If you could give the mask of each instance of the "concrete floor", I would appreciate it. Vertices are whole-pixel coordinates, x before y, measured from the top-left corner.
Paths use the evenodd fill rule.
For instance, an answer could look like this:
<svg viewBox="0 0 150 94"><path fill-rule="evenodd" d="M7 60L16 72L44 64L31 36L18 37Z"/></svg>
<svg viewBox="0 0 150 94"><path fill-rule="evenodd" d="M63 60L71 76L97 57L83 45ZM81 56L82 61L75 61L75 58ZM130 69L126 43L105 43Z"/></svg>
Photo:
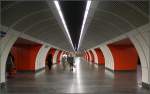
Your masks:
<svg viewBox="0 0 150 94"><path fill-rule="evenodd" d="M129 72L116 72L114 73L106 69L103 65L101 66L90 64L78 58L76 58L76 68L74 72L70 72L67 68L64 72L61 65L54 65L52 71L42 71L35 74L34 75L30 73L17 74L18 75L14 78L7 81L7 85L5 89L3 88L0 93L1 94L47 94L66 93L87 93L94 94L92 93L99 94L149 94L150 91L141 87L140 83L140 79L138 78L138 82L136 78L140 75L135 71Z"/></svg>

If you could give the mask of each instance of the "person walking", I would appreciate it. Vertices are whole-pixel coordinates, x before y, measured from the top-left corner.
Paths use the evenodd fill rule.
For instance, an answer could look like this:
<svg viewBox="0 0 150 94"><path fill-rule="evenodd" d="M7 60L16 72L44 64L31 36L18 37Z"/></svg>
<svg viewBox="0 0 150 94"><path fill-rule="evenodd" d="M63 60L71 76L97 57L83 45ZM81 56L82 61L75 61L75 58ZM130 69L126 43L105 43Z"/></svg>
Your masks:
<svg viewBox="0 0 150 94"><path fill-rule="evenodd" d="M51 70L52 64L52 54L49 54L47 58L47 63L49 70Z"/></svg>
<svg viewBox="0 0 150 94"><path fill-rule="evenodd" d="M70 71L73 71L74 63L74 57L70 54L68 58L67 59L68 62L70 66Z"/></svg>
<svg viewBox="0 0 150 94"><path fill-rule="evenodd" d="M62 60L63 70L67 69L66 68L67 60L67 55L65 54L63 54Z"/></svg>
<svg viewBox="0 0 150 94"><path fill-rule="evenodd" d="M14 58L12 54L10 53L9 53L6 63L6 67L7 77L12 77L12 72L14 65Z"/></svg>

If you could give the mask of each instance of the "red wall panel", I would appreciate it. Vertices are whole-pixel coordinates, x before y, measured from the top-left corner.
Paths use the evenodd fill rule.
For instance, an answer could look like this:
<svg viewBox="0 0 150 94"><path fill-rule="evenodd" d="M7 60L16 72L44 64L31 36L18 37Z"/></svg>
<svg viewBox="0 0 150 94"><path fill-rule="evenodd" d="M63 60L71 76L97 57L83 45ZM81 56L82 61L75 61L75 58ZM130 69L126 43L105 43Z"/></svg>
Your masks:
<svg viewBox="0 0 150 94"><path fill-rule="evenodd" d="M101 50L99 49L101 48L97 48L95 49L94 49L97 55L99 65L100 64L105 64L105 61L104 56Z"/></svg>
<svg viewBox="0 0 150 94"><path fill-rule="evenodd" d="M55 48L50 48L50 49L47 55L46 59L47 61L48 54L52 54L52 60L53 62L53 58L56 50Z"/></svg>
<svg viewBox="0 0 150 94"><path fill-rule="evenodd" d="M14 56L16 69L22 71L34 71L35 69L35 63L36 57L41 46L16 46L12 48L12 53Z"/></svg>
<svg viewBox="0 0 150 94"><path fill-rule="evenodd" d="M137 66L138 59L138 55L135 48L132 46L114 46L108 45L108 46L110 49L112 53L114 60L115 64L114 65L114 69L117 70L136 70Z"/></svg>
<svg viewBox="0 0 150 94"><path fill-rule="evenodd" d="M91 61L89 61L94 63L94 58L95 60L93 52L90 50L89 50L91 57Z"/></svg>
<svg viewBox="0 0 150 94"><path fill-rule="evenodd" d="M59 51L58 56L57 54L57 59L59 65L61 61L60 55L61 57L62 51Z"/></svg>

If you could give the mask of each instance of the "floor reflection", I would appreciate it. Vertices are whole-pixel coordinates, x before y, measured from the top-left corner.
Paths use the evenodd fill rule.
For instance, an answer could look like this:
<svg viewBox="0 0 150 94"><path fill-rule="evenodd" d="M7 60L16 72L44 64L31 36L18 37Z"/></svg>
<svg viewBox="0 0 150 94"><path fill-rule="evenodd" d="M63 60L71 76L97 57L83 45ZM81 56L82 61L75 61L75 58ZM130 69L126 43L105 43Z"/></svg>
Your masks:
<svg viewBox="0 0 150 94"><path fill-rule="evenodd" d="M79 58L75 59L76 66L73 72L72 73L69 69L64 71L63 72L62 66L61 64L53 66L52 70L50 70L42 71L37 74L18 74L18 76L17 77L13 79L9 79L7 83L7 88L1 90L0 94L46 94L65 93L82 93L109 94L149 94L150 91L147 90L142 88L139 88L138 84L137 75L138 72L134 71L135 72L112 72L106 69L104 65L102 65L90 64Z"/></svg>
<svg viewBox="0 0 150 94"><path fill-rule="evenodd" d="M81 72L82 74L81 66L81 62L79 57L76 57L75 60L75 67L73 72L75 76L75 80L74 78L71 84L70 82L70 86L67 88L69 89L68 93L83 93L83 88L82 83L83 85L82 80L82 76Z"/></svg>

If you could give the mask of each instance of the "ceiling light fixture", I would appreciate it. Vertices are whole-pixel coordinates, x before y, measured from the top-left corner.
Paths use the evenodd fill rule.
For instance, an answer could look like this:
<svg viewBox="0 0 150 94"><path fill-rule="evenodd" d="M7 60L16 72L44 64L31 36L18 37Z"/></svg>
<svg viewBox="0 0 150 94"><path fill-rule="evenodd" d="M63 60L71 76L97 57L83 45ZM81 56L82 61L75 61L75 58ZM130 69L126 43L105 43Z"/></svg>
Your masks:
<svg viewBox="0 0 150 94"><path fill-rule="evenodd" d="M88 0L86 4L86 8L85 11L82 25L79 39L78 45L78 49L79 49L81 42L81 38L83 34L84 29L87 17L90 7L91 3L91 0Z"/></svg>
<svg viewBox="0 0 150 94"><path fill-rule="evenodd" d="M54 3L56 7L62 22L64 26L66 32L69 38L71 44L73 48L74 50L74 48L70 34L65 21L64 18L63 14L60 7L59 2L56 0L54 2Z"/></svg>

